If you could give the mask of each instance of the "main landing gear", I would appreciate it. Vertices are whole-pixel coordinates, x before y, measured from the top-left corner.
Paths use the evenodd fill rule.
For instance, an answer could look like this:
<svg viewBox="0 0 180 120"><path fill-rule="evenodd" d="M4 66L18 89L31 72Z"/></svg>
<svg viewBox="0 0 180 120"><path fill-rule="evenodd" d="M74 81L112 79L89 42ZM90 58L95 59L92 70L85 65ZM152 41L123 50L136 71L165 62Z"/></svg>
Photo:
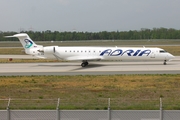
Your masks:
<svg viewBox="0 0 180 120"><path fill-rule="evenodd" d="M87 66L88 64L88 62L87 61L83 61L81 65L83 67Z"/></svg>
<svg viewBox="0 0 180 120"><path fill-rule="evenodd" d="M163 64L166 65L167 63L166 64L167 61L165 59Z"/></svg>

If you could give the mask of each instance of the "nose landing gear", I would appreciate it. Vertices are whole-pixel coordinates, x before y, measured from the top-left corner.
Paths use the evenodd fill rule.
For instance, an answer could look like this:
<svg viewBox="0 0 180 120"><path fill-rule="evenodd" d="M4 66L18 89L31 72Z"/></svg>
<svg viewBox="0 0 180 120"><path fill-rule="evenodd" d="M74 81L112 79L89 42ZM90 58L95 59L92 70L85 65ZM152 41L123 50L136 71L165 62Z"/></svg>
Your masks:
<svg viewBox="0 0 180 120"><path fill-rule="evenodd" d="M166 64L167 61L165 59L163 64L166 65L167 63Z"/></svg>

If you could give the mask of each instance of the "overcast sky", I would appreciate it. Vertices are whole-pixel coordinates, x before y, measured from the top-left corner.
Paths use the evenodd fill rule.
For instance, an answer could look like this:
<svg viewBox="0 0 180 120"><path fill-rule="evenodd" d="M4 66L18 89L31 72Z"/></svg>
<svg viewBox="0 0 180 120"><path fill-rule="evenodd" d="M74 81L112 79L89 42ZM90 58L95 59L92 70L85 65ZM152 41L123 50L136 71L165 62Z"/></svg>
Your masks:
<svg viewBox="0 0 180 120"><path fill-rule="evenodd" d="M44 31L48 30L55 31L81 31L85 32L114 31L120 31L139 30L142 28L149 28L151 29L155 27L158 28L162 27L180 29L180 0L0 0L0 31L14 31L19 32L21 28L25 30Z"/></svg>

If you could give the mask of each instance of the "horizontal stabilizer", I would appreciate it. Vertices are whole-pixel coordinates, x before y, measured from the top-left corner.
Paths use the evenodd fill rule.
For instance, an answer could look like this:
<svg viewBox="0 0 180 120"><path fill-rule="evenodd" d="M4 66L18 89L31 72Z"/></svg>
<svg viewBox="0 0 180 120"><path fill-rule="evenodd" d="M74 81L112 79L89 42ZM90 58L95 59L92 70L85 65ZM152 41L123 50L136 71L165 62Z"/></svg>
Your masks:
<svg viewBox="0 0 180 120"><path fill-rule="evenodd" d="M15 36L13 36L3 36L6 38L11 38Z"/></svg>
<svg viewBox="0 0 180 120"><path fill-rule="evenodd" d="M27 34L23 33L19 34L17 34L10 36L5 36L6 38L17 37L17 38L20 37L28 37L29 39L29 36Z"/></svg>

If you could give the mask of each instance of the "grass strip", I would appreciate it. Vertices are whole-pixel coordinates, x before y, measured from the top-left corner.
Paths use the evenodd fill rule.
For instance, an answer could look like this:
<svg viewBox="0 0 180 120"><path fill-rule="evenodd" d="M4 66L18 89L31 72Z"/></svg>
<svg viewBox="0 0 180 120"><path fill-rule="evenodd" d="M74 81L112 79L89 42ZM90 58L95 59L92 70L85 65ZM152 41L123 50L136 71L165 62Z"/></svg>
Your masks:
<svg viewBox="0 0 180 120"><path fill-rule="evenodd" d="M165 74L161 75L94 75L61 76L4 76L0 77L0 109L5 109L6 107L8 98L12 98L10 106L11 109L55 109L57 104L57 99L60 98L60 109L107 109L108 103L108 98L111 98L111 109L115 109L122 110L120 109L133 110L154 110L159 109L159 98L162 97L163 101L163 109L172 110L180 110L180 74L174 75Z"/></svg>

